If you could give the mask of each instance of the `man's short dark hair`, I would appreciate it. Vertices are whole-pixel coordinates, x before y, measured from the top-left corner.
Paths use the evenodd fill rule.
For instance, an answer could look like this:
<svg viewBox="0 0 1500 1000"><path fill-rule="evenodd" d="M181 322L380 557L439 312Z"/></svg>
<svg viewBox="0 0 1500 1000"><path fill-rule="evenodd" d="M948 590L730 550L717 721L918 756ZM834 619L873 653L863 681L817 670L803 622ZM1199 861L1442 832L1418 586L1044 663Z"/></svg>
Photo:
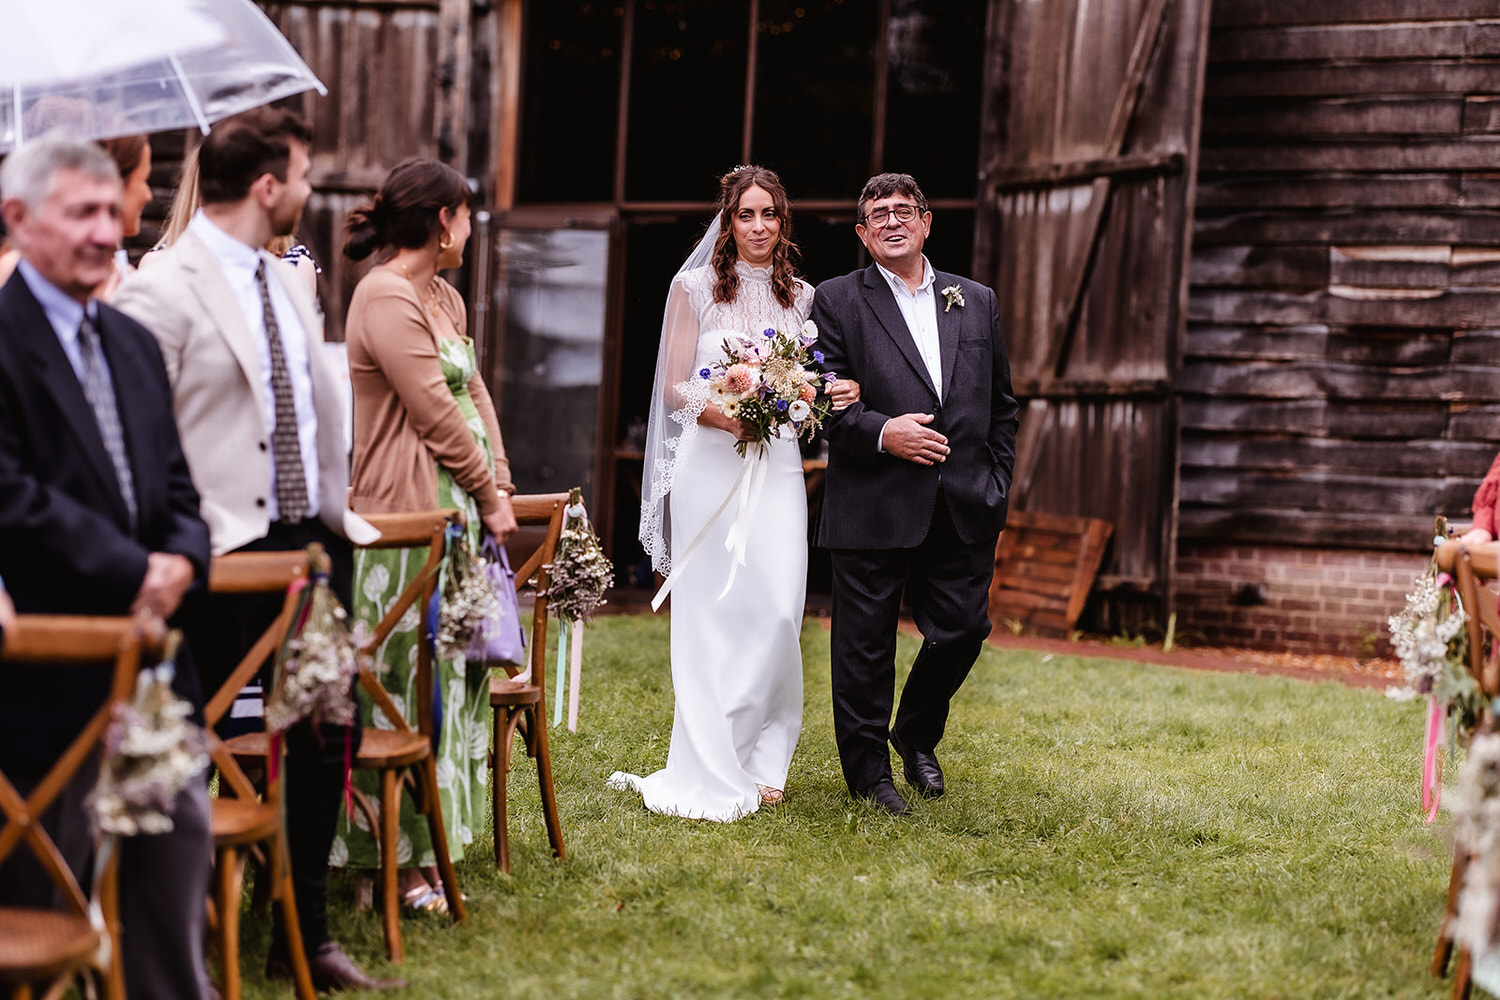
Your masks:
<svg viewBox="0 0 1500 1000"><path fill-rule="evenodd" d="M859 197L857 205L857 221L864 223L868 204L899 194L910 197L916 206L919 216L928 212L928 203L916 181L911 175L900 173L883 173L870 178L866 183Z"/></svg>
<svg viewBox="0 0 1500 1000"><path fill-rule="evenodd" d="M260 107L227 118L215 125L200 147L198 154L199 183L202 202L207 205L243 201L256 180L268 172L281 181L286 181L292 141L308 146L311 140L311 131L299 116L290 110Z"/></svg>

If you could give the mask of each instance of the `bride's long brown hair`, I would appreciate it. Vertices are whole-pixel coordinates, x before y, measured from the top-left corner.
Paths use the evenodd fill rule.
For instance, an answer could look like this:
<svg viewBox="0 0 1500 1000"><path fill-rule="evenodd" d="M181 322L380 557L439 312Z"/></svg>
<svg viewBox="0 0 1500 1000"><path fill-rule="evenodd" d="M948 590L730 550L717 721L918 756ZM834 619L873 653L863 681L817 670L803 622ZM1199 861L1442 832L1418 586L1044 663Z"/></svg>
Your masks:
<svg viewBox="0 0 1500 1000"><path fill-rule="evenodd" d="M771 196L775 212L780 223L778 239L773 250L771 265L771 282L773 293L783 307L793 307L798 276L795 266L798 249L792 239L792 226L787 195L777 174L764 167L748 165L737 167L720 179L720 193L716 205L720 228L711 259L711 264L717 276L714 286L714 301L726 303L733 301L738 291L739 275L735 269L738 253L733 234L733 215L738 210L741 198L750 187L760 187Z"/></svg>

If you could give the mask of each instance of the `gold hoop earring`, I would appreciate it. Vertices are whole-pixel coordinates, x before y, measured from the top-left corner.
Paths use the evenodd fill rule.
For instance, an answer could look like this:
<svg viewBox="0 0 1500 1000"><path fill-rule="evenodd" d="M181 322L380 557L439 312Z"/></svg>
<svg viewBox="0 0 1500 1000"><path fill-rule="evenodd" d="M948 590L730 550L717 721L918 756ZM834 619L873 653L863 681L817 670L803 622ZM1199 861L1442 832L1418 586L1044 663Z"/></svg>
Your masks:
<svg viewBox="0 0 1500 1000"><path fill-rule="evenodd" d="M452 233L445 230L443 236L438 244L440 250L445 252L452 249L455 243Z"/></svg>

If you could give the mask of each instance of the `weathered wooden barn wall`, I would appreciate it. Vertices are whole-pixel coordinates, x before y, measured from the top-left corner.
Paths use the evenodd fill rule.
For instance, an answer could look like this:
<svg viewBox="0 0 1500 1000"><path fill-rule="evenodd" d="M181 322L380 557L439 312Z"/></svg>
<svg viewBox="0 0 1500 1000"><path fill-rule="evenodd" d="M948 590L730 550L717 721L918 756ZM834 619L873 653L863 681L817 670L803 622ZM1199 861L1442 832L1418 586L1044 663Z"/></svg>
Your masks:
<svg viewBox="0 0 1500 1000"><path fill-rule="evenodd" d="M1214 0L1205 95L1185 355L1177 380L1181 417L1180 538L1194 574L1234 546L1281 552L1297 562L1296 547L1370 553L1369 567L1385 565L1374 550L1421 552L1435 513L1462 515L1500 443L1500 79L1500 7L1491 2L1400 3L1382 0ZM1377 634L1411 577L1382 569L1363 579L1355 567L1348 577L1300 595L1297 609L1329 635ZM1179 580L1186 607L1227 603L1236 610L1204 625L1243 626L1253 615L1273 612L1280 595L1264 580L1235 580L1205 569L1207 576ZM1265 627L1246 639L1274 640Z"/></svg>
<svg viewBox="0 0 1500 1000"><path fill-rule="evenodd" d="M1104 518L1116 526L1097 590L1105 596L1086 625L1111 627L1129 619L1166 621L1175 547L1176 416L1171 388L1180 348L1188 234L1207 20L1206 0L1127 0L1107 4L998 0L992 8L981 145L982 182L975 269L998 293L1017 394L1024 401L1012 505L1019 509Z"/></svg>
<svg viewBox="0 0 1500 1000"><path fill-rule="evenodd" d="M327 87L326 97L310 92L293 101L312 125L313 195L305 209L301 233L324 269L322 297L327 313L327 337L342 340L344 308L367 264L355 264L341 254L343 225L350 211L372 194L393 166L410 156L434 157L467 171L469 160L469 131L471 6L466 0L261 0L261 5Z"/></svg>

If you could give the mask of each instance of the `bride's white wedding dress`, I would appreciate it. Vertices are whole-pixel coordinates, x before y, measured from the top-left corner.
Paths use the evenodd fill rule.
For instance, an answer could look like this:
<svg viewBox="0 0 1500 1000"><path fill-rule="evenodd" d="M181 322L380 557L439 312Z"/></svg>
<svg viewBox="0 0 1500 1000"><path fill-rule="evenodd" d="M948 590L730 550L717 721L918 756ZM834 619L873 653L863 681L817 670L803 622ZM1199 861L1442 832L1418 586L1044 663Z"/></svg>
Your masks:
<svg viewBox="0 0 1500 1000"><path fill-rule="evenodd" d="M695 423L704 401L691 392L674 397L683 404L671 417L681 425L664 517L677 574L671 592L671 671L675 696L673 732L665 768L645 777L615 771L609 786L637 790L651 811L698 819L731 821L758 810L758 784L782 790L800 733L803 705L800 633L804 607L807 561L805 485L799 448L791 436L773 440L758 459L753 444L741 459L732 434ZM684 271L673 284L677 323L693 323L691 367L686 350L672 367L670 386L722 357L725 334L757 334L769 327L784 331L800 330L810 308L812 288L799 281L794 307L783 308L771 291L770 270L737 263L741 283L733 303L713 303L711 268ZM732 501L710 525L747 461L766 463L758 499L745 518L749 542L729 592L720 598L734 560L724 543L737 509ZM685 559L685 549L707 525L698 547Z"/></svg>

